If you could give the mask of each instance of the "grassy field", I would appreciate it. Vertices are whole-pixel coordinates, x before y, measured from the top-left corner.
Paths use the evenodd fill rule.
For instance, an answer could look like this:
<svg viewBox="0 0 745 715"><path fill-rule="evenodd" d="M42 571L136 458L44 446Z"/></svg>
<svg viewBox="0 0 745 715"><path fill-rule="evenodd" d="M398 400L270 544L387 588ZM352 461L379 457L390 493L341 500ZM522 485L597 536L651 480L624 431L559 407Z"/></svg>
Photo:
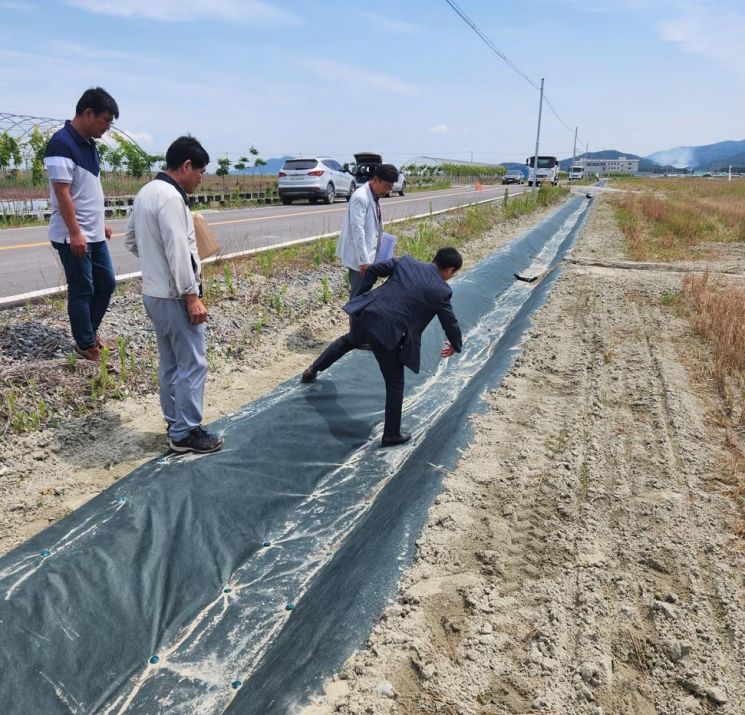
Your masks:
<svg viewBox="0 0 745 715"><path fill-rule="evenodd" d="M745 313L745 287L716 273L718 267L716 261L733 254L727 251L728 246L745 241L745 181L714 178L661 178L657 179L621 179L612 181L610 187L629 190L613 200L616 219L625 237L628 258L640 261L680 261L693 260L711 267L711 271L684 274L680 292L663 293L660 301L683 314L701 340L701 351L695 357L696 368L700 374L712 378L721 399L722 411L716 424L726 428L726 445L731 456L731 463L726 469L731 472L734 496L739 502L745 492L745 448L740 434L745 423L745 324L742 317ZM745 521L739 535L745 538Z"/></svg>
<svg viewBox="0 0 745 715"><path fill-rule="evenodd" d="M745 241L745 180L729 182L725 179L698 178L662 178L658 179L620 179L611 181L610 187L630 190L614 200L616 218L626 238L628 256L633 260L648 261L688 260L710 256L712 243L728 243Z"/></svg>

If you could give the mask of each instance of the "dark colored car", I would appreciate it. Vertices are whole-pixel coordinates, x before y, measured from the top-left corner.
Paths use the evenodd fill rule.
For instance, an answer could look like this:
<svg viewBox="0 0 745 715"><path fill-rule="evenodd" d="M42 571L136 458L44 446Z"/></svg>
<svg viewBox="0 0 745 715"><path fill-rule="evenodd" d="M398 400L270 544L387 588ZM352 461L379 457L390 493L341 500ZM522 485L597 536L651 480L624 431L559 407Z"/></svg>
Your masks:
<svg viewBox="0 0 745 715"><path fill-rule="evenodd" d="M370 179L376 167L383 163L382 154L371 152L362 152L354 155L356 164L353 171L357 185L361 185ZM403 172L399 171L398 179L394 184L391 193L397 193L401 196L405 196L406 184L406 180Z"/></svg>

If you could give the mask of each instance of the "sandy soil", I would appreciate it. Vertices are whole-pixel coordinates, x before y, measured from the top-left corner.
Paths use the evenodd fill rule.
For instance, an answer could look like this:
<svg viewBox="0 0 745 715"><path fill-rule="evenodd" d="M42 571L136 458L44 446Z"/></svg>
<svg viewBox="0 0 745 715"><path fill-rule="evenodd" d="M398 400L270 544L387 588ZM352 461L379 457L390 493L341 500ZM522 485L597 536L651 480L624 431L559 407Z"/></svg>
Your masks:
<svg viewBox="0 0 745 715"><path fill-rule="evenodd" d="M726 493L728 456L715 393L691 362L699 347L685 323L659 301L662 293L680 288L680 274L669 270L628 270L615 265L623 261L622 242L605 199L600 199L548 302L537 315L522 352L502 386L486 396L488 412L474 419L475 439L445 483L417 545L416 560L368 643L330 682L306 714L349 713L567 713L647 715L745 712L745 593L742 552L734 537L734 508ZM69 512L139 464L165 451L165 436L155 397L112 404L96 416L18 439L7 448L0 474L0 554ZM207 419L229 412L299 372L318 351L318 345L343 329L339 310L330 306L307 323L274 335L263 362L211 375L207 391ZM474 261L536 221L534 216L491 233L465 251Z"/></svg>
<svg viewBox="0 0 745 715"><path fill-rule="evenodd" d="M659 302L662 292L680 289L680 275L664 265L636 271L613 266L623 262L622 240L607 203L600 199L548 302L537 315L521 354L500 388L487 395L488 413L474 419L476 437L455 471L448 476L417 545L416 560L365 649L355 654L306 713L443 713L450 714L523 713L661 715L745 712L745 558L734 535L734 506L727 493L729 460L716 395L697 370L684 367L700 347L684 322ZM737 261L736 256L721 256L724 271Z"/></svg>

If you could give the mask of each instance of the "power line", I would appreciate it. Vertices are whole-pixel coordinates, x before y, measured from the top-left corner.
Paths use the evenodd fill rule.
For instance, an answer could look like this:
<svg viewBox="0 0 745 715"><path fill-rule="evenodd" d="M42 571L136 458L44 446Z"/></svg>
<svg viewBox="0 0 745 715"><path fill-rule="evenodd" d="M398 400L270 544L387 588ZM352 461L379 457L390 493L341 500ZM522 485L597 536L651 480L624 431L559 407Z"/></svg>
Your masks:
<svg viewBox="0 0 745 715"><path fill-rule="evenodd" d="M539 90L539 86L519 67L503 52L496 46L493 42L458 6L453 0L445 0L447 3L496 55L497 55L515 72L531 85L534 89ZM548 99L544 92L544 101L559 122L571 133L575 131L560 116Z"/></svg>
<svg viewBox="0 0 745 715"><path fill-rule="evenodd" d="M490 48L496 54L509 66L532 86L536 89L540 88L533 82L527 74L526 74L499 49L478 27L457 5L453 0L445 0L448 4L474 31Z"/></svg>

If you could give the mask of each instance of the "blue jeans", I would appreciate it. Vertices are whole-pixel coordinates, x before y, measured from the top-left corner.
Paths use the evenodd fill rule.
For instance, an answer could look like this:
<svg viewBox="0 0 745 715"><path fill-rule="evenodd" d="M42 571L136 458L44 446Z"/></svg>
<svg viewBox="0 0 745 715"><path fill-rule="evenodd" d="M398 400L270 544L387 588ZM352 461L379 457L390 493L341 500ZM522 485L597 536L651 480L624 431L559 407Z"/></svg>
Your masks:
<svg viewBox="0 0 745 715"><path fill-rule="evenodd" d="M67 303L69 319L74 340L79 348L86 349L96 346L96 333L109 305L110 299L115 287L115 275L106 240L88 244L87 254L80 259L71 252L69 243L51 242L59 255L65 273L68 289L68 298Z"/></svg>

